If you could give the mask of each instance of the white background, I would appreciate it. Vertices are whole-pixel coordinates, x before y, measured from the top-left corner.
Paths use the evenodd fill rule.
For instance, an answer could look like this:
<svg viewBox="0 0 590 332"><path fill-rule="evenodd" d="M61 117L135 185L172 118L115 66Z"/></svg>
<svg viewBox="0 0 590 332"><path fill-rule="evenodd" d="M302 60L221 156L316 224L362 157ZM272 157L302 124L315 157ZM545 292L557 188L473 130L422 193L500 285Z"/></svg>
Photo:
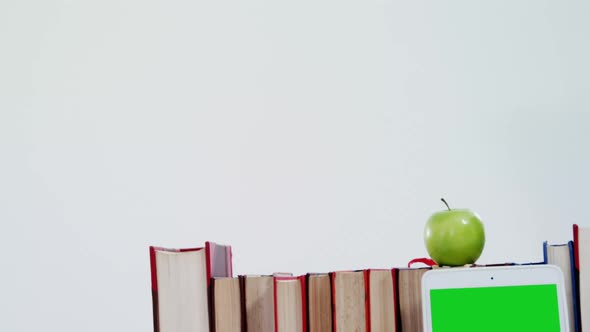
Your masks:
<svg viewBox="0 0 590 332"><path fill-rule="evenodd" d="M236 274L289 271L295 274L359 268L404 266L410 258L426 256L422 233L427 217L442 208L441 195L453 206L471 208L483 217L488 242L479 263L541 261L542 241L563 242L571 238L571 223L589 224L590 152L590 43L590 1L328 1L192 1L119 0L95 1L1 0L0 7L0 209L2 260L0 271L0 307L3 331L149 331L152 327L148 246L189 247L211 240L233 245Z"/></svg>

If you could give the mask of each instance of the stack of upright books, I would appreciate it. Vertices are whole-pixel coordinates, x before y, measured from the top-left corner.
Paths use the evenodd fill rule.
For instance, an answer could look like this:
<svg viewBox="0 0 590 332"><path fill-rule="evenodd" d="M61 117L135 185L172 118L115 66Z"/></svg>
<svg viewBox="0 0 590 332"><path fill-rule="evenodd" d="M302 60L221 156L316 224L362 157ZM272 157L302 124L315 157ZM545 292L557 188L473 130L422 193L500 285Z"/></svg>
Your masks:
<svg viewBox="0 0 590 332"><path fill-rule="evenodd" d="M154 332L365 332L422 331L422 316L421 283L422 276L431 267L413 268L367 269L304 274L296 277L288 273L276 273L265 275L245 275L233 276L231 246L207 242L204 247L181 249L150 247ZM590 228L574 226L573 240L564 244L543 243L544 263L558 265L565 275L570 325L573 331L579 332L583 326L590 327Z"/></svg>

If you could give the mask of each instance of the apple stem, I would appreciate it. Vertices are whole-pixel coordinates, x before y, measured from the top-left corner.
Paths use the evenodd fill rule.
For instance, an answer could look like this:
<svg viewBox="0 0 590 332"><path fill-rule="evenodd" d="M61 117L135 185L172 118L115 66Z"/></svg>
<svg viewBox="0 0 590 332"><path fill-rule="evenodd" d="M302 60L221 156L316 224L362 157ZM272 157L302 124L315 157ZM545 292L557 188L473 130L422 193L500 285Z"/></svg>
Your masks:
<svg viewBox="0 0 590 332"><path fill-rule="evenodd" d="M449 211L451 211L451 210L448 204L444 198L441 198L441 200L446 206Z"/></svg>

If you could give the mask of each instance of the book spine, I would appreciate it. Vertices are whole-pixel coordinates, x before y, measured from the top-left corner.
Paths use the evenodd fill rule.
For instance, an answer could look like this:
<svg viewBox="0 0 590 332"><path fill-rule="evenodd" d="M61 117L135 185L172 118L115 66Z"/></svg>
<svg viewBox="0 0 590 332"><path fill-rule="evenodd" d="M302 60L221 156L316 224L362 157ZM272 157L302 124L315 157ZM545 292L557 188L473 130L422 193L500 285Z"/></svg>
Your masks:
<svg viewBox="0 0 590 332"><path fill-rule="evenodd" d="M299 276L298 278L300 282L301 291L302 315L302 332L307 332L307 298L306 294L307 294L306 276L305 275L303 276Z"/></svg>
<svg viewBox="0 0 590 332"><path fill-rule="evenodd" d="M332 293L331 300L332 314L333 332L338 332L337 322L336 309L336 291L335 284L336 272L331 272L330 275L331 289Z"/></svg>
<svg viewBox="0 0 590 332"><path fill-rule="evenodd" d="M206 271L207 285L209 288L212 276L211 271L211 263L213 255L212 251L214 250L210 242L206 242L205 245L206 265Z"/></svg>
<svg viewBox="0 0 590 332"><path fill-rule="evenodd" d="M215 306L215 286L216 284L215 279L212 279L210 284L209 297L209 312L210 330L211 332L215 332L216 331L216 327Z"/></svg>
<svg viewBox="0 0 590 332"><path fill-rule="evenodd" d="M244 332L248 332L247 318L246 303L246 277L241 275L242 276L238 276L239 280L240 296L240 309L242 328L240 329Z"/></svg>
<svg viewBox="0 0 590 332"><path fill-rule="evenodd" d="M580 301L578 289L579 276L578 272L575 267L574 248L574 242L569 240L568 245L570 253L570 263L572 288L572 292L573 300L572 298L574 317L574 332L581 332L581 324L580 320L581 318L580 305Z"/></svg>
<svg viewBox="0 0 590 332"><path fill-rule="evenodd" d="M156 248L150 245L149 249L150 259L151 281L152 306L153 316L153 326L154 332L159 332L159 319L158 300L157 279L157 275L156 270L157 272L155 253Z"/></svg>
<svg viewBox="0 0 590 332"><path fill-rule="evenodd" d="M227 256L227 260L226 262L227 266L227 270L229 274L229 277L233 277L233 256L232 247L230 246L229 245L226 252Z"/></svg>
<svg viewBox="0 0 590 332"><path fill-rule="evenodd" d="M398 327L399 319L399 314L398 316L399 308L399 303L397 287L397 270L398 269L394 268L391 270L393 287L392 286L393 294L393 307L394 311L395 327L396 331L400 331L400 328Z"/></svg>
<svg viewBox="0 0 590 332"><path fill-rule="evenodd" d="M210 332L215 332L214 313L212 284L211 263L213 255L212 251L214 250L212 247L211 242L205 242L206 272L206 277L208 306L209 328Z"/></svg>
<svg viewBox="0 0 590 332"><path fill-rule="evenodd" d="M309 288L306 286L309 285L310 274L308 272L304 277L304 281L306 285L305 292L305 306L306 304L305 311L305 317L306 317L304 321L306 331L310 330L310 322L308 318L309 316L310 318L309 307L310 309L309 300L310 297Z"/></svg>
<svg viewBox="0 0 590 332"><path fill-rule="evenodd" d="M365 328L367 332L371 332L371 321L370 316L371 318L370 297L370 276L371 270L365 270L363 274L365 291Z"/></svg>
<svg viewBox="0 0 590 332"><path fill-rule="evenodd" d="M150 260L151 280L151 284L152 290L156 290L157 292L157 280L156 265L155 252L156 248L152 246L149 247Z"/></svg>
<svg viewBox="0 0 590 332"><path fill-rule="evenodd" d="M576 327L576 331L582 331L581 320L581 308L580 304L579 283L579 227L577 224L573 224L573 239L572 243L573 255L572 286L576 288L576 290L574 293L574 304L575 308L574 315L577 316L575 320L577 325Z"/></svg>
<svg viewBox="0 0 590 332"><path fill-rule="evenodd" d="M543 243L543 262L544 264L548 264L548 243L549 242L545 241Z"/></svg>
<svg viewBox="0 0 590 332"><path fill-rule="evenodd" d="M402 331L401 307L400 302L400 298L399 291L400 293L399 279L400 281L399 273L399 269L395 268L392 272L394 274L395 278L394 291L396 300L395 301L395 309L396 327L396 331Z"/></svg>
<svg viewBox="0 0 590 332"><path fill-rule="evenodd" d="M579 243L578 232L579 234L578 225L574 223L573 228L573 234L574 254L574 265L576 270L579 271Z"/></svg>
<svg viewBox="0 0 590 332"><path fill-rule="evenodd" d="M273 277L273 300L274 314L274 318L275 332L278 332L279 328L278 327L278 312L277 293L277 277Z"/></svg>

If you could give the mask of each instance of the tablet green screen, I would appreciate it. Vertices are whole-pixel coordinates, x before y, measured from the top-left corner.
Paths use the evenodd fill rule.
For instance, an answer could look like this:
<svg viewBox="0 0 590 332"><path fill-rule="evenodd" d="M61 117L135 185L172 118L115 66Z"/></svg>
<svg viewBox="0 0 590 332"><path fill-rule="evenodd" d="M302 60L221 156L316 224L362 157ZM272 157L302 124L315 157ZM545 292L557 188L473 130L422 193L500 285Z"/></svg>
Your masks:
<svg viewBox="0 0 590 332"><path fill-rule="evenodd" d="M441 289L432 289L430 294L431 300L432 328L433 332L492 331L496 332L529 331L560 332L560 327L557 288L555 284L540 285L512 286L471 288Z"/></svg>

